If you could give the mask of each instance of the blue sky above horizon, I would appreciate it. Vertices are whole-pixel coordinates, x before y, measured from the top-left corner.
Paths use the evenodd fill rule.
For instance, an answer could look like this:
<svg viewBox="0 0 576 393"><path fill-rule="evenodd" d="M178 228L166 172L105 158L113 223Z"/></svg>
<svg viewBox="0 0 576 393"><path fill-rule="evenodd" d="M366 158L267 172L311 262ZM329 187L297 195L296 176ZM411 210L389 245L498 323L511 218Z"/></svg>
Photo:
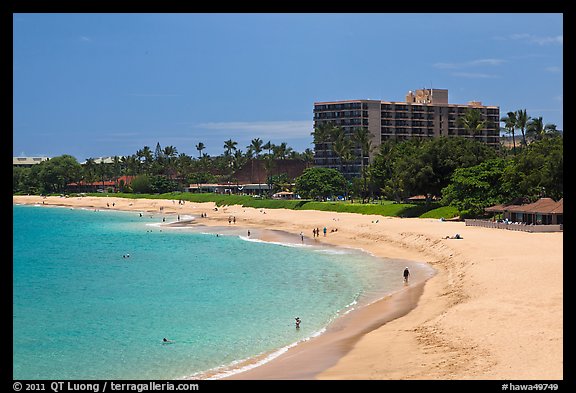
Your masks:
<svg viewBox="0 0 576 393"><path fill-rule="evenodd" d="M407 91L427 87L449 89L449 103L466 103L473 100L500 107L501 116L518 109L526 109L530 116L539 117L563 130L563 15L558 13L480 14L262 14L13 14L13 156L55 156L70 153L81 162L90 157L130 155L145 146L175 146L179 153L197 156L196 144L203 142L209 155L222 155L225 140L234 139L243 152L254 137L278 144L284 141L298 152L312 147L313 102L352 99L376 99L388 101L404 101Z"/></svg>

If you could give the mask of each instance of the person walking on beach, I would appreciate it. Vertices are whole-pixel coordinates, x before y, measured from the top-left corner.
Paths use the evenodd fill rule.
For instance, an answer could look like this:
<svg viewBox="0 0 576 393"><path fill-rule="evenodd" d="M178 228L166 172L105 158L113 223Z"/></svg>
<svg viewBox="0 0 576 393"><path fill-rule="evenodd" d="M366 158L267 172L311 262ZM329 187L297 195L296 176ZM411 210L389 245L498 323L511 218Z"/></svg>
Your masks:
<svg viewBox="0 0 576 393"><path fill-rule="evenodd" d="M298 328L299 330L300 326L301 321L299 317L296 317L295 320L295 324L297 330Z"/></svg>
<svg viewBox="0 0 576 393"><path fill-rule="evenodd" d="M325 237L327 232L327 228L325 226L323 229L324 238Z"/></svg>
<svg viewBox="0 0 576 393"><path fill-rule="evenodd" d="M304 243L304 236L303 232L300 232L301 242Z"/></svg>
<svg viewBox="0 0 576 393"><path fill-rule="evenodd" d="M408 281L410 274L408 267L407 266L404 270L403 275L404 279L404 283L408 283Z"/></svg>

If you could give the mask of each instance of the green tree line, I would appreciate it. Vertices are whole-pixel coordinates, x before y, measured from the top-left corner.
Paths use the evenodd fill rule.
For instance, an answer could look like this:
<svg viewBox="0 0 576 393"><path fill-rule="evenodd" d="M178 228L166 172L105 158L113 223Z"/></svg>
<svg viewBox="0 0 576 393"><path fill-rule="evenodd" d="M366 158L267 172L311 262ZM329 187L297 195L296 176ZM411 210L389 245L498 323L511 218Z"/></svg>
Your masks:
<svg viewBox="0 0 576 393"><path fill-rule="evenodd" d="M99 162L93 158L88 158L82 165L71 155L62 155L28 168L13 167L13 193L38 194L61 193L65 192L68 184L75 182L92 183L102 182L103 188L106 181L115 180L125 175L136 177L130 186L120 184L120 190L124 192L153 193L161 193L179 190L191 184L232 181L234 172L253 159L263 160L271 181L286 181L280 174L273 173L274 161L289 159L302 161L308 166L312 165L314 155L310 148L301 153L297 152L284 142L277 145L269 141L265 143L261 138L254 138L246 148L245 152L238 148L238 143L230 139L223 143L223 154L214 157L202 152L207 147L201 142L195 146L199 157L193 157L184 153L179 153L175 145L162 148L158 142L154 151L148 145L131 155L112 157L112 163Z"/></svg>

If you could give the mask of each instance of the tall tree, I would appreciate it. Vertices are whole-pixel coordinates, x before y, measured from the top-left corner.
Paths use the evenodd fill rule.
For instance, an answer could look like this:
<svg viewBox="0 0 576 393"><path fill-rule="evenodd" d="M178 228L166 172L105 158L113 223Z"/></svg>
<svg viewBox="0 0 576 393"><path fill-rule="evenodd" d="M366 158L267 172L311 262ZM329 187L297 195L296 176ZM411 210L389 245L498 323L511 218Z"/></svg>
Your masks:
<svg viewBox="0 0 576 393"><path fill-rule="evenodd" d="M115 181L121 176L122 172L122 162L119 156L115 156L111 159L113 160L112 167L112 177L113 175Z"/></svg>
<svg viewBox="0 0 576 393"><path fill-rule="evenodd" d="M232 154L232 152L237 150L236 145L237 147L237 142L232 140L233 139L230 139L224 142L224 144L225 154L223 155L227 158L228 162L227 166L232 167L234 164L234 158Z"/></svg>
<svg viewBox="0 0 576 393"><path fill-rule="evenodd" d="M261 147L264 148L262 149L268 150L268 155L271 155L272 153L273 147L274 149L274 144L269 141Z"/></svg>
<svg viewBox="0 0 576 393"><path fill-rule="evenodd" d="M237 142L232 140L233 139L230 139L224 142L225 155L227 156L231 156L232 155L232 151L236 151L237 149L236 147L238 143Z"/></svg>
<svg viewBox="0 0 576 393"><path fill-rule="evenodd" d="M353 157L352 152L352 142L350 138L346 135L341 127L334 127L332 130L332 135L331 139L333 140L332 148L334 152L339 158L340 163L341 173L344 173L344 166L351 161Z"/></svg>
<svg viewBox="0 0 576 393"><path fill-rule="evenodd" d="M258 138L254 138L256 139L252 139L251 143L247 148L252 150L255 155L255 158L259 158L263 148L263 143L262 139Z"/></svg>
<svg viewBox="0 0 576 393"><path fill-rule="evenodd" d="M354 137L354 142L359 146L360 154L361 171L361 175L363 182L362 202L364 202L367 191L367 177L365 172L364 163L365 158L369 156L373 148L371 139L373 135L369 131L366 127L362 127L355 130Z"/></svg>
<svg viewBox="0 0 576 393"><path fill-rule="evenodd" d="M309 168L313 162L314 160L314 152L312 149L308 148L306 148L300 155L301 159L303 160L305 164L305 168Z"/></svg>
<svg viewBox="0 0 576 393"><path fill-rule="evenodd" d="M149 146L144 146L143 149L137 150L136 155L138 159L142 165L143 168L145 173L149 173L151 165L154 159L153 156L152 152Z"/></svg>
<svg viewBox="0 0 576 393"><path fill-rule="evenodd" d="M319 145L327 143L331 141L332 139L334 124L330 122L325 122L327 123L322 123L317 125L311 133L313 137L313 144Z"/></svg>
<svg viewBox="0 0 576 393"><path fill-rule="evenodd" d="M204 143L200 142L194 147L196 147L196 151L197 149L199 153L199 158L203 157L202 156L202 150L206 149L205 148L205 147Z"/></svg>
<svg viewBox="0 0 576 393"><path fill-rule="evenodd" d="M457 123L461 126L470 134L474 136L479 134L485 129L487 125L487 121L482 119L482 112L477 108L469 108L462 117L457 118Z"/></svg>
<svg viewBox="0 0 576 393"><path fill-rule="evenodd" d="M99 164L96 164L96 170L98 174L99 179L102 183L102 190L106 191L105 182L105 181L110 179L109 178L110 174L109 165L104 162L104 159L102 159Z"/></svg>
<svg viewBox="0 0 576 393"><path fill-rule="evenodd" d="M315 158L322 160L328 160L330 156L330 151L332 151L332 147L331 144L334 140L334 131L335 125L331 122L324 122L326 123L321 123L315 126L313 131L310 133L313 137L314 150Z"/></svg>
<svg viewBox="0 0 576 393"><path fill-rule="evenodd" d="M162 149L158 141L157 143L154 154L154 160L160 162L164 157Z"/></svg>
<svg viewBox="0 0 576 393"><path fill-rule="evenodd" d="M162 155L164 158L164 165L163 172L168 175L173 176L175 171L175 159L178 153L177 148L171 145L165 147L162 151Z"/></svg>
<svg viewBox="0 0 576 393"><path fill-rule="evenodd" d="M134 176L140 173L140 162L137 155L134 154L129 156L124 156L120 159L125 169L125 174Z"/></svg>
<svg viewBox="0 0 576 393"><path fill-rule="evenodd" d="M162 151L163 156L167 157L168 158L173 158L177 156L178 154L177 148L171 145L170 146L166 146Z"/></svg>
<svg viewBox="0 0 576 393"><path fill-rule="evenodd" d="M288 146L286 142L283 142L279 145L273 146L273 157L279 159L286 159L286 158L293 150L292 148Z"/></svg>
<svg viewBox="0 0 576 393"><path fill-rule="evenodd" d="M516 111L516 128L518 128L521 130L522 138L522 143L525 147L527 145L525 133L525 130L529 121L531 118L527 114L526 109L522 110L521 109Z"/></svg>
<svg viewBox="0 0 576 393"><path fill-rule="evenodd" d="M516 112L515 112L509 111L511 112L508 112L506 117L501 118L501 121L505 123L505 127L507 131L507 133L512 135L513 147L513 152L514 156L516 154L515 137L515 131L517 119L516 118Z"/></svg>
<svg viewBox="0 0 576 393"><path fill-rule="evenodd" d="M88 158L84 164L83 167L83 178L84 182L89 183L91 183L95 181L96 177L96 167L95 160L92 158Z"/></svg>

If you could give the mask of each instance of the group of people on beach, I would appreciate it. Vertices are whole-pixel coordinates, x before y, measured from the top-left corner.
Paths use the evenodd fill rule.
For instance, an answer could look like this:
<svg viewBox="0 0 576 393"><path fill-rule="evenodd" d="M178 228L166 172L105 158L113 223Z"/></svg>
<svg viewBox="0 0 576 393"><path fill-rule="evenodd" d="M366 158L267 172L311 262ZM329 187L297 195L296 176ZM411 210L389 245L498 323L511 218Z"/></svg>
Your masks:
<svg viewBox="0 0 576 393"><path fill-rule="evenodd" d="M320 236L320 232L319 228L314 228L313 231L313 237L318 237ZM325 226L323 229L324 238L325 237L327 232L327 228ZM334 229L333 228L332 232L338 231Z"/></svg>

